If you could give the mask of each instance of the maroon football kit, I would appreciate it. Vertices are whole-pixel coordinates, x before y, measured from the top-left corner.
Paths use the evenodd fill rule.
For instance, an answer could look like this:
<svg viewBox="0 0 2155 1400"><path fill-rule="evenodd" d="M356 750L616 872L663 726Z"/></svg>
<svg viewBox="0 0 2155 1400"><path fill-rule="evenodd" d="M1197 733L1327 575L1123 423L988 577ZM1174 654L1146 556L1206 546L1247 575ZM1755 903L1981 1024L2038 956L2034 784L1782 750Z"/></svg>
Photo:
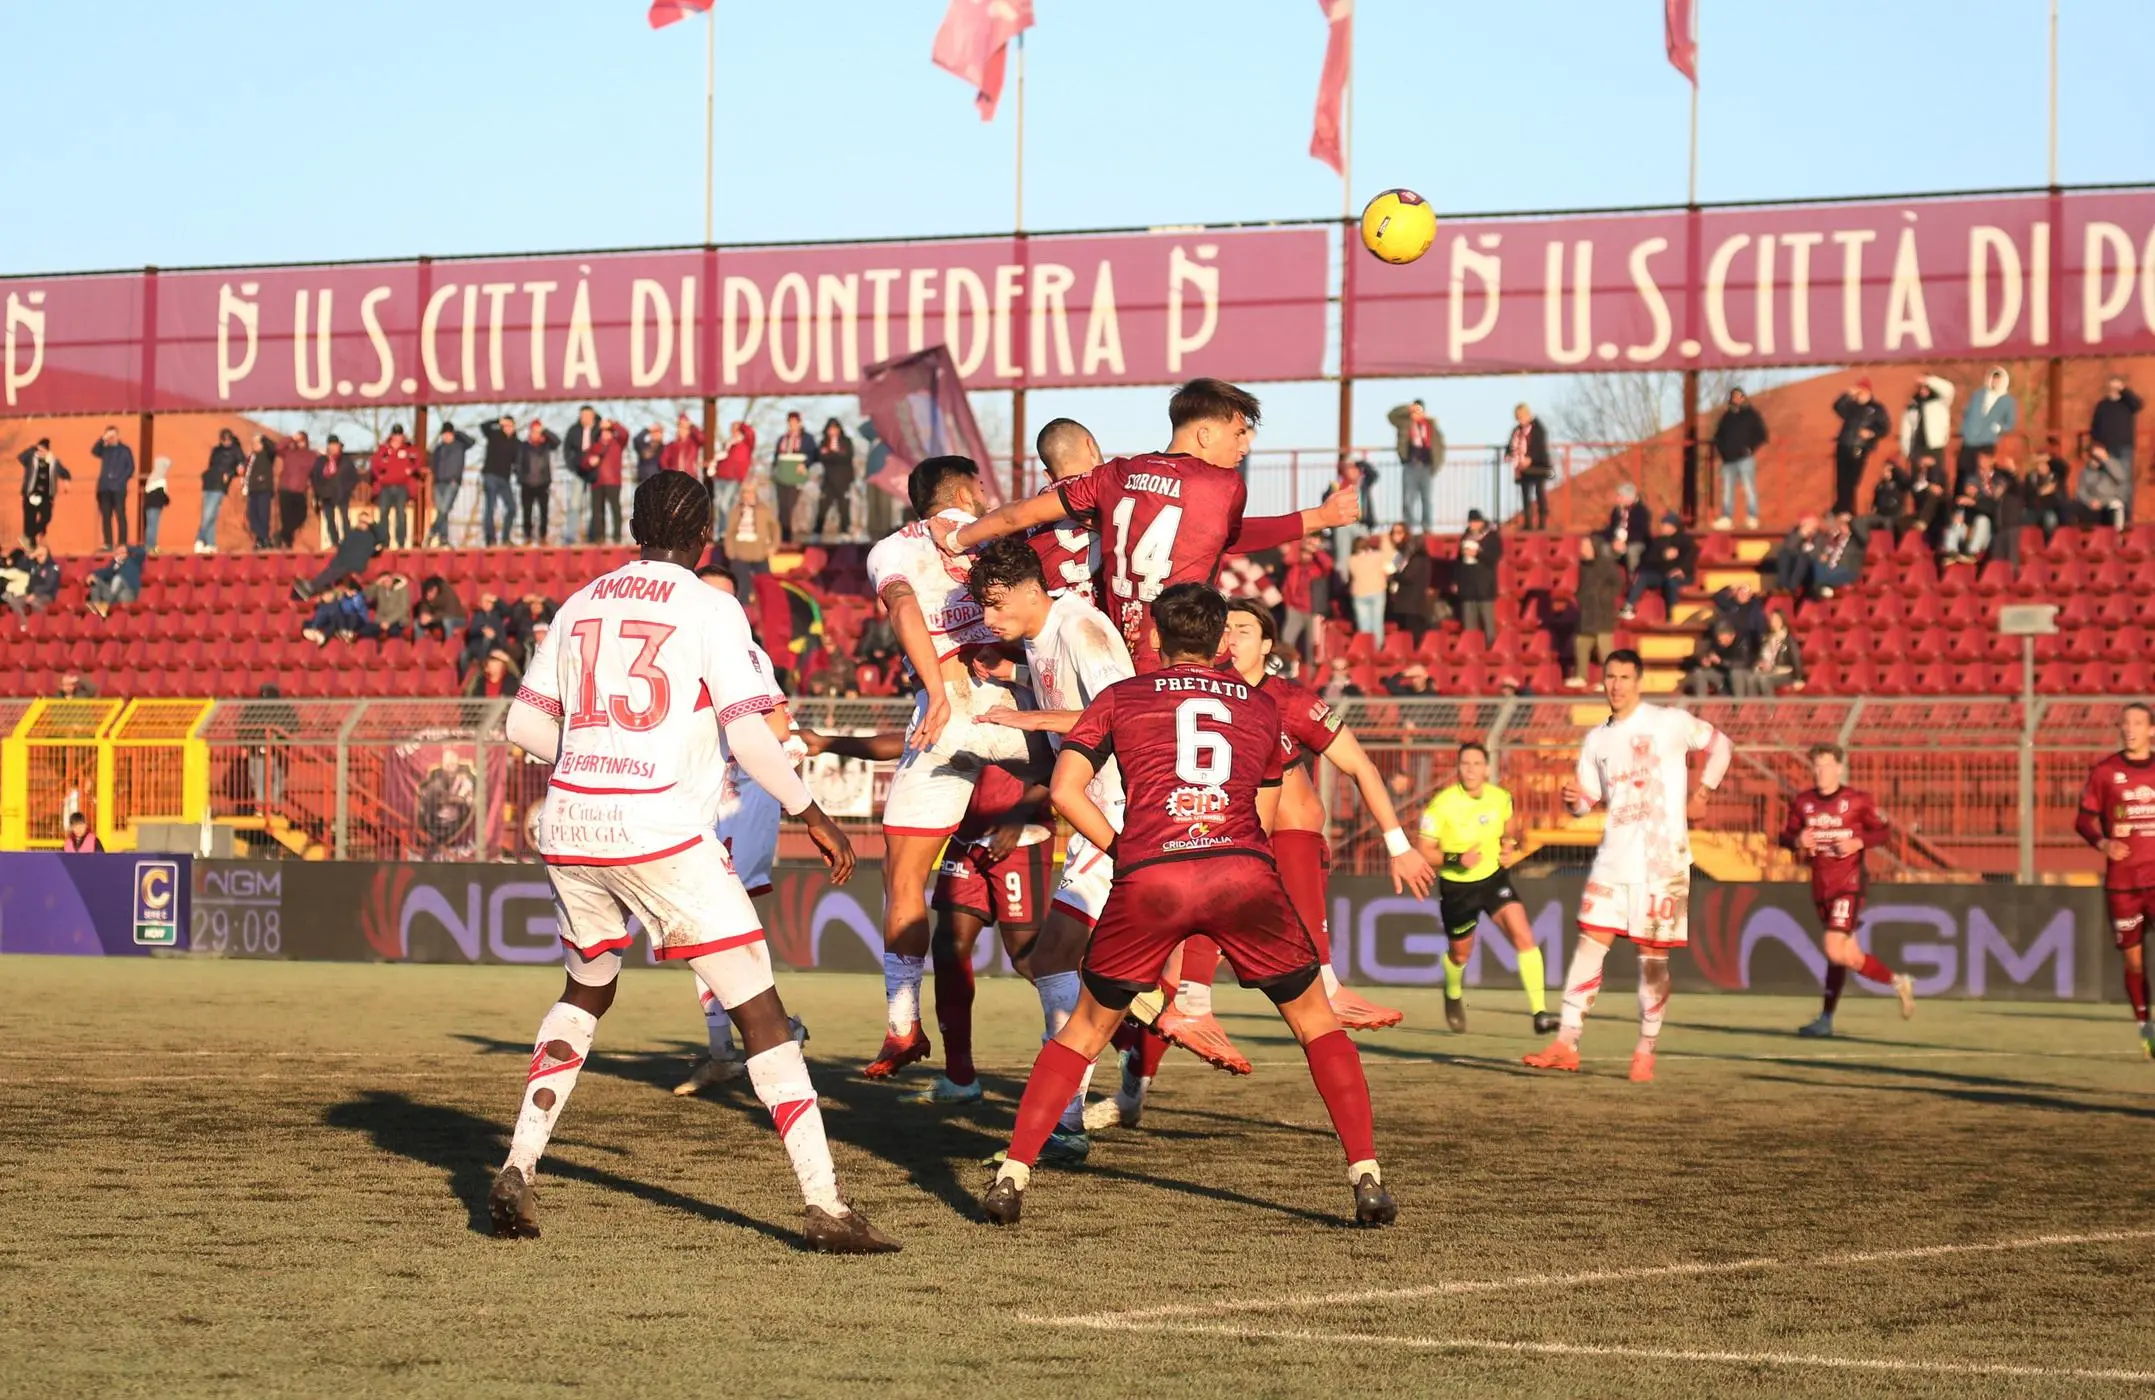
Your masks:
<svg viewBox="0 0 2155 1400"><path fill-rule="evenodd" d="M1067 518L1047 524L1031 527L1024 536L1037 555L1051 597L1074 591L1089 600L1096 600L1093 570L1094 531L1078 521ZM1059 483L1051 482L1042 489L1042 494L1055 491Z"/></svg>
<svg viewBox="0 0 2155 1400"><path fill-rule="evenodd" d="M2110 840L2124 841L2129 850L2125 860L2106 859L2104 886L2117 946L2122 949L2141 946L2149 917L2155 916L2155 757L2135 761L2119 751L2100 760L2091 768L2080 802L2075 831L2092 846Z"/></svg>
<svg viewBox="0 0 2155 1400"><path fill-rule="evenodd" d="M1025 802L1026 782L999 766L984 767L965 817L947 844L930 903L934 909L972 914L986 924L1002 926L1030 926L1038 923L1051 887L1053 818L1045 799L1033 804ZM1014 818L1048 833L1047 838L1015 846L999 859L992 855L988 842L995 828Z"/></svg>
<svg viewBox="0 0 2155 1400"><path fill-rule="evenodd" d="M1783 847L1801 854L1800 838L1806 830L1813 832L1820 846L1808 856L1814 904L1825 931L1852 933L1860 917L1867 890L1866 850L1883 842L1890 833L1869 793L1842 785L1829 796L1811 788L1792 799L1779 841ZM1836 847L1852 838L1861 842L1861 847L1844 855Z"/></svg>
<svg viewBox="0 0 2155 1400"><path fill-rule="evenodd" d="M1297 683L1276 675L1267 675L1259 684L1259 689L1273 697L1279 709L1281 724L1279 736L1283 770L1308 762L1327 751L1341 730L1342 717L1315 692Z"/></svg>

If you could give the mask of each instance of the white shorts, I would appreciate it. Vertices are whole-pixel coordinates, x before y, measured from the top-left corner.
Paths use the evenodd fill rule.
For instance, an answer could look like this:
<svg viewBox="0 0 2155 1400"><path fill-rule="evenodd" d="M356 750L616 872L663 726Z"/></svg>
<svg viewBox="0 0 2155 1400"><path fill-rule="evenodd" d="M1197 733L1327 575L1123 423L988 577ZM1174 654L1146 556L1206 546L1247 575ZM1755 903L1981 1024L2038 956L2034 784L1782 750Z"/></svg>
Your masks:
<svg viewBox="0 0 2155 1400"><path fill-rule="evenodd" d="M1053 898L1054 904L1079 918L1088 928L1095 924L1105 905L1113 883L1114 863L1110 856L1094 847L1084 836L1073 832L1067 841L1062 878Z"/></svg>
<svg viewBox="0 0 2155 1400"><path fill-rule="evenodd" d="M726 849L739 879L752 898L769 893L783 812L779 801L753 782L741 786L729 799L722 799L715 829L718 840Z"/></svg>
<svg viewBox="0 0 2155 1400"><path fill-rule="evenodd" d="M1589 875L1580 904L1577 923L1583 928L1624 937L1643 947L1676 947L1688 944L1689 873L1670 879L1616 885Z"/></svg>
<svg viewBox="0 0 2155 1400"><path fill-rule="evenodd" d="M884 831L894 835L948 836L959 827L970 804L981 768L996 763L1024 763L1029 755L1028 734L1015 728L974 723L971 716L995 708L1017 708L1014 692L998 683L973 681L969 686L949 684L951 715L933 747L921 751L910 746L910 737L928 708L926 691L917 696L914 716L908 727L909 745L892 778L883 818Z"/></svg>
<svg viewBox="0 0 2155 1400"><path fill-rule="evenodd" d="M548 865L570 975L601 958L616 958L636 937L628 922L632 915L650 940L654 956L661 961L705 959L699 970L722 1004L731 1009L775 985L761 920L717 839L711 839L659 860L619 865Z"/></svg>

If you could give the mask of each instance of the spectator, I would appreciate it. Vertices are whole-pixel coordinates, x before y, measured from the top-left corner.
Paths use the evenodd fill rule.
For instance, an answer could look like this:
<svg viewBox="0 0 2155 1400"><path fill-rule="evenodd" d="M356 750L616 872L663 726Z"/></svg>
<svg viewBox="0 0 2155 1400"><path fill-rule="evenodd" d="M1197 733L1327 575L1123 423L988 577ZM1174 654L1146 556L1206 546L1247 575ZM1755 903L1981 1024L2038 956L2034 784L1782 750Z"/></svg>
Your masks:
<svg viewBox="0 0 2155 1400"><path fill-rule="evenodd" d="M636 432L631 444L635 460L635 483L639 486L664 469L665 429L663 425L655 423Z"/></svg>
<svg viewBox="0 0 2155 1400"><path fill-rule="evenodd" d="M603 432L600 417L593 405L585 404L579 409L576 421L570 426L561 442L563 466L567 469L564 529L561 544L567 546L577 543L577 530L590 512L589 496L596 481L596 468L588 454Z"/></svg>
<svg viewBox="0 0 2155 1400"><path fill-rule="evenodd" d="M535 418L530 423L524 437L520 442L517 475L525 544L533 546L545 545L548 531L554 450L562 444L560 438Z"/></svg>
<svg viewBox="0 0 2155 1400"><path fill-rule="evenodd" d="M463 695L470 698L514 698L520 683L521 669L513 652L506 647L497 647L487 652L479 669L473 671L464 684Z"/></svg>
<svg viewBox="0 0 2155 1400"><path fill-rule="evenodd" d="M1926 538L1932 537L1950 496L1941 453L1918 454L1910 469L1909 497L1912 526L1923 533Z"/></svg>
<svg viewBox="0 0 2155 1400"><path fill-rule="evenodd" d="M2051 541L2057 530L2072 514L2074 502L2068 488L2067 471L2063 460L2052 451L2046 450L2035 454L2021 481L2020 519L2040 527L2046 545Z"/></svg>
<svg viewBox="0 0 2155 1400"><path fill-rule="evenodd" d="M67 830L62 842L62 853L99 853L105 849L97 836L91 829L87 817L79 811L69 813L67 820Z"/></svg>
<svg viewBox="0 0 2155 1400"><path fill-rule="evenodd" d="M816 453L820 468L821 486L813 533L817 538L823 538L825 522L835 506L838 515L840 538L852 534L852 493L856 477L855 444L835 416L826 421Z"/></svg>
<svg viewBox="0 0 2155 1400"><path fill-rule="evenodd" d="M2006 506L2018 490L2012 474L1997 466L1994 452L1987 448L1977 450L1974 474L1959 486L1942 544L1944 564L1973 563L1990 553L2001 532L2018 524L2007 515Z"/></svg>
<svg viewBox="0 0 2155 1400"><path fill-rule="evenodd" d="M765 498L759 481L742 492L726 522L722 544L735 585L736 593L746 607L753 607L755 576L769 572L769 557L781 541L780 521Z"/></svg>
<svg viewBox="0 0 2155 1400"><path fill-rule="evenodd" d="M1728 620L1716 620L1701 637L1690 661L1686 687L1690 694L1700 697L1733 695L1738 674L1748 674L1756 665L1756 649Z"/></svg>
<svg viewBox="0 0 2155 1400"><path fill-rule="evenodd" d="M775 492L780 539L787 544L792 544L800 488L808 481L810 468L816 460L816 446L804 431L801 414L796 411L787 413L785 430L774 443L771 478Z"/></svg>
<svg viewBox="0 0 2155 1400"><path fill-rule="evenodd" d="M530 655L543 639L557 610L555 604L543 594L533 591L523 595L508 611L508 636L519 658Z"/></svg>
<svg viewBox="0 0 2155 1400"><path fill-rule="evenodd" d="M1317 604L1314 590L1331 575L1331 561L1309 539L1283 546L1279 583L1283 612L1276 651L1298 658L1306 656L1314 641Z"/></svg>
<svg viewBox="0 0 2155 1400"><path fill-rule="evenodd" d="M387 637L400 637L413 632L414 606L409 576L396 572L390 572L379 576L365 586L363 593L379 635Z"/></svg>
<svg viewBox="0 0 2155 1400"><path fill-rule="evenodd" d="M285 439L278 447L279 472L277 487L279 514L278 544L285 549L296 548L297 536L307 517L307 506L321 454L312 450L307 433L301 431Z"/></svg>
<svg viewBox="0 0 2155 1400"><path fill-rule="evenodd" d="M1971 396L1961 422L1962 445L1954 484L1956 496L1966 480L1979 469L1979 453L1994 452L2004 435L2015 430L2019 421L2018 403L2009 392L2009 376L2003 367L1994 367L1987 376L1984 387Z"/></svg>
<svg viewBox="0 0 2155 1400"><path fill-rule="evenodd" d="M599 543L603 537L611 544L621 544L622 520L622 495L628 439L627 430L610 418L601 421L583 451L583 462L588 471L590 510L587 543Z"/></svg>
<svg viewBox="0 0 2155 1400"><path fill-rule="evenodd" d="M1604 661L1615 649L1615 634L1618 617L1618 600L1624 583L1615 552L1607 538L1589 535L1578 542L1581 559L1577 593L1577 616L1573 642L1573 673L1564 683L1568 689L1586 689L1590 683L1591 663L1597 656Z"/></svg>
<svg viewBox="0 0 2155 1400"><path fill-rule="evenodd" d="M374 501L391 548L400 549L419 542L419 533L413 518L412 489L426 466L416 445L410 442L402 423L393 423L384 442L377 447L371 461Z"/></svg>
<svg viewBox="0 0 2155 1400"><path fill-rule="evenodd" d="M172 464L170 457L160 456L153 459L151 470L143 485L144 544L149 554L154 555L159 552L162 514L170 503L168 482Z"/></svg>
<svg viewBox="0 0 2155 1400"><path fill-rule="evenodd" d="M1383 637L1385 605L1388 599L1393 552L1389 544L1379 535L1368 535L1357 541L1354 555L1346 562L1355 629L1380 645Z"/></svg>
<svg viewBox="0 0 2155 1400"><path fill-rule="evenodd" d="M42 541L33 543L26 539L18 561L12 561L8 574L20 574L19 587L11 577L5 598L6 605L14 613L20 630L27 630L30 614L46 612L56 602L62 581L60 566Z"/></svg>
<svg viewBox="0 0 2155 1400"><path fill-rule="evenodd" d="M128 545L127 492L137 470L131 448L121 441L116 427L108 426L90 451L100 460L96 489L103 551L111 552Z"/></svg>
<svg viewBox="0 0 2155 1400"><path fill-rule="evenodd" d="M1494 646L1498 635L1496 610L1499 570L1503 549L1501 537L1491 529L1484 514L1478 510L1470 510L1461 540L1458 561L1453 570L1453 584L1460 623L1467 629L1479 629L1490 646Z"/></svg>
<svg viewBox="0 0 2155 1400"><path fill-rule="evenodd" d="M1766 610L1754 583L1746 578L1719 590L1712 596L1713 620L1717 622L1728 621L1746 640L1755 641L1765 632Z"/></svg>
<svg viewBox="0 0 2155 1400"><path fill-rule="evenodd" d="M1869 456L1890 427L1885 410L1874 398L1870 378L1858 378L1852 392L1842 393L1832 405L1842 423L1835 443L1835 482L1834 513L1853 515L1857 507L1857 493Z"/></svg>
<svg viewBox="0 0 2155 1400"><path fill-rule="evenodd" d="M1396 433L1396 444L1402 471L1402 520L1415 534L1426 534L1433 526L1433 481L1444 463L1446 444L1437 420L1427 414L1423 400L1417 399L1408 404L1391 409L1387 416Z"/></svg>
<svg viewBox="0 0 2155 1400"><path fill-rule="evenodd" d="M1331 549L1334 560L1343 561L1350 557L1356 541L1375 527L1373 492L1375 469L1365 461L1342 458L1337 465L1331 491L1351 487L1357 490L1361 513L1359 521L1334 528L1331 533Z"/></svg>
<svg viewBox="0 0 2155 1400"><path fill-rule="evenodd" d="M1616 491L1616 501L1610 511L1609 522L1604 535L1616 557L1621 559L1626 570L1635 575L1643 558L1652 530L1650 515L1640 498L1638 488L1632 481L1619 482Z"/></svg>
<svg viewBox="0 0 2155 1400"><path fill-rule="evenodd" d="M246 463L246 454L234 432L228 428L220 430L217 444L212 448L201 479L202 497L201 517L194 548L197 554L216 553L216 528L224 501L234 479L242 473Z"/></svg>
<svg viewBox="0 0 2155 1400"><path fill-rule="evenodd" d="M736 420L731 426L723 447L711 465L710 481L715 521L729 518L753 469L757 438L753 429L746 421ZM678 454L687 463L676 468L696 472L704 441L700 432L688 427L695 435L691 443L678 437L686 426L686 419L677 429L677 441L667 449L669 454ZM676 467L671 455L666 465Z"/></svg>
<svg viewBox="0 0 2155 1400"><path fill-rule="evenodd" d="M1739 672L1737 694L1770 697L1784 689L1800 691L1806 686L1800 645L1785 616L1778 608L1767 613L1766 630L1757 644L1754 664L1747 674Z"/></svg>
<svg viewBox="0 0 2155 1400"><path fill-rule="evenodd" d="M373 557L385 548L382 531L371 506L359 506L353 511L350 526L323 570L312 578L293 584L294 597L304 600L327 591L344 580L361 574Z"/></svg>
<svg viewBox="0 0 2155 1400"><path fill-rule="evenodd" d="M2121 476L2124 488L2123 517L2128 523L2133 517L2137 416L2143 406L2142 398L2128 387L2122 377L2113 374L2106 380L2104 397L2097 402L2092 413L2089 433L2092 443L2102 447L2109 461Z"/></svg>
<svg viewBox="0 0 2155 1400"><path fill-rule="evenodd" d="M513 417L505 414L494 422L481 425L485 446L481 466L483 540L487 547L511 542L516 518L515 487L524 452ZM497 507L499 514L499 530L496 524Z"/></svg>
<svg viewBox="0 0 2155 1400"><path fill-rule="evenodd" d="M1837 514L1829 518L1820 537L1808 571L1807 587L1811 596L1821 599L1831 599L1837 590L1851 586L1860 578L1863 571L1867 544L1867 532L1854 524L1851 517L1845 514Z"/></svg>
<svg viewBox="0 0 2155 1400"><path fill-rule="evenodd" d="M133 604L140 598L146 549L141 546L126 546L114 555L108 563L92 572L88 586L88 609L102 618L108 617L114 605Z"/></svg>
<svg viewBox="0 0 2155 1400"><path fill-rule="evenodd" d="M478 444L473 437L445 420L430 453L429 463L432 485L432 516L425 542L445 548L449 546L449 522L465 478L470 450Z"/></svg>
<svg viewBox="0 0 2155 1400"><path fill-rule="evenodd" d="M441 576L433 575L423 579L419 596L413 610L414 634L424 631L444 640L452 629L461 634L467 623L466 610L454 586Z"/></svg>
<svg viewBox="0 0 2155 1400"><path fill-rule="evenodd" d="M57 686L54 698L69 700L77 700L93 698L98 694L97 687L86 681L72 668L62 674Z"/></svg>
<svg viewBox="0 0 2155 1400"><path fill-rule="evenodd" d="M50 527L60 483L72 479L71 474L51 452L50 439L46 436L21 452L17 458L24 471L21 487L23 534L33 546L42 539Z"/></svg>
<svg viewBox="0 0 2155 1400"><path fill-rule="evenodd" d="M1522 529L1547 529L1549 525L1547 494L1548 484L1554 475L1545 429L1526 403L1515 406L1515 426L1508 440L1506 458L1519 489L1522 508L1521 519Z"/></svg>
<svg viewBox="0 0 2155 1400"><path fill-rule="evenodd" d="M1658 588L1664 596L1667 617L1672 620L1680 592L1696 577L1698 550L1695 540L1682 528L1681 518L1674 512L1667 512L1663 517L1629 589L1620 617L1628 621L1636 616L1636 604L1649 587Z"/></svg>
<svg viewBox="0 0 2155 1400"><path fill-rule="evenodd" d="M496 593L481 592L478 609L470 613L464 632L464 646L459 663L460 675L467 674L493 649L508 643L510 634L509 613Z"/></svg>
<svg viewBox="0 0 2155 1400"><path fill-rule="evenodd" d="M1808 584L1811 567L1822 539L1819 518L1812 513L1801 517L1784 538L1775 556L1775 585L1778 592L1800 594Z"/></svg>
<svg viewBox="0 0 2155 1400"><path fill-rule="evenodd" d="M321 648L332 638L347 642L372 634L375 630L367 599L355 580L347 577L333 584L319 602L301 632L302 637Z"/></svg>
<svg viewBox="0 0 2155 1400"><path fill-rule="evenodd" d="M1433 597L1434 564L1427 551L1425 535L1411 531L1403 524L1395 524L1390 533L1393 560L1386 619L1389 624L1408 631L1417 650L1430 629Z"/></svg>
<svg viewBox="0 0 2155 1400"><path fill-rule="evenodd" d="M1730 391L1726 406L1713 431L1713 448L1721 466L1722 499L1720 517L1713 523L1716 530L1732 530L1736 490L1740 485L1748 502L1746 529L1757 529L1759 524L1759 500L1756 475L1756 453L1769 439L1764 419L1740 387Z"/></svg>
<svg viewBox="0 0 2155 1400"><path fill-rule="evenodd" d="M358 484L357 463L345 453L340 438L333 434L326 438L324 451L315 462L311 481L320 527L319 549L335 549L352 527L352 503Z"/></svg>
<svg viewBox="0 0 2155 1400"><path fill-rule="evenodd" d="M245 498L249 533L256 550L270 550L276 543L275 509L277 493L278 459L276 451L265 434L257 433L253 437L242 480L242 492Z"/></svg>
<svg viewBox="0 0 2155 1400"><path fill-rule="evenodd" d="M1904 531L1904 525L1910 518L1910 500L1913 478L1905 462L1897 457L1886 462L1874 487L1871 513L1868 518L1873 527L1892 527L1897 539Z"/></svg>
<svg viewBox="0 0 2155 1400"><path fill-rule="evenodd" d="M1951 409L1957 392L1951 380L1934 374L1926 374L1918 378L1901 420L1899 441L1903 458L1911 463L1926 455L1933 455L1942 461L1949 444L1952 427Z"/></svg>
<svg viewBox="0 0 2155 1400"><path fill-rule="evenodd" d="M1379 683L1386 694L1397 697L1414 698L1426 698L1435 695L1426 666L1418 662L1411 662L1394 675L1385 675Z"/></svg>
<svg viewBox="0 0 2155 1400"><path fill-rule="evenodd" d="M1350 665L1345 656L1335 656L1330 661L1328 674L1320 693L1323 700L1329 705L1336 706L1345 699L1362 697L1365 693L1361 687L1355 683Z"/></svg>
<svg viewBox="0 0 2155 1400"><path fill-rule="evenodd" d="M2130 477L2100 441L2092 441L2089 448L2089 457L2081 472L2079 485L2075 496L2088 523L2109 525L2122 530L2129 521Z"/></svg>

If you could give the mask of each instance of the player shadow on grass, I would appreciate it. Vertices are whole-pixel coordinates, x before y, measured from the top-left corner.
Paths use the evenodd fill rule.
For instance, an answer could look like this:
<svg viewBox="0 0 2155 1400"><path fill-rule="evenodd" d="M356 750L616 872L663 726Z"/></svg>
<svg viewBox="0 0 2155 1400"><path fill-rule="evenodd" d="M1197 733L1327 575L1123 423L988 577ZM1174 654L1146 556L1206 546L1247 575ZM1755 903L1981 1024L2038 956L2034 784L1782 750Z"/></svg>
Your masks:
<svg viewBox="0 0 2155 1400"><path fill-rule="evenodd" d="M2003 1079L1942 1071L1908 1070L1897 1067L1873 1067L1843 1062L1789 1061L1788 1065L1823 1070L1887 1073L1899 1078L1929 1081L1914 1083L1841 1081L1842 1087L1888 1093L1950 1099L1983 1106L2030 1108L2155 1120L2155 1109L2081 1101L2059 1096L2073 1093L2098 1094L2108 1091ZM1781 1083L1816 1088L1817 1081L1781 1074L1755 1074L1748 1077L1762 1082Z"/></svg>
<svg viewBox="0 0 2155 1400"><path fill-rule="evenodd" d="M366 1134L377 1148L432 1167L446 1174L450 1191L465 1207L472 1232L484 1235L493 1234L487 1197L498 1163L506 1153L507 1133L503 1125L453 1107L422 1102L398 1092L371 1090L323 1109L322 1120L330 1128ZM805 1247L794 1229L755 1219L718 1205L599 1168L585 1166L549 1157L544 1174L558 1179L578 1181L711 1221L750 1230L797 1249Z"/></svg>
<svg viewBox="0 0 2155 1400"><path fill-rule="evenodd" d="M1671 1024L1684 1032L1699 1031L1747 1037L1783 1040L1799 1039L1786 1029L1774 1026L1754 1026L1746 1027L1685 1020ZM1911 1042L1837 1030L1832 1038L1837 1042L1847 1042L1867 1048L1945 1051L1955 1048L1935 1042ZM1721 1058L1709 1052L1687 1052L1697 1058Z"/></svg>
<svg viewBox="0 0 2155 1400"><path fill-rule="evenodd" d="M659 1050L610 1051L601 1046L586 1060L582 1073L600 1075L668 1091L684 1077L702 1047L680 1040L678 1047ZM529 1039L513 1041L469 1032L458 1032L451 1037L473 1046L479 1053L512 1057L518 1060L527 1060L533 1051Z"/></svg>

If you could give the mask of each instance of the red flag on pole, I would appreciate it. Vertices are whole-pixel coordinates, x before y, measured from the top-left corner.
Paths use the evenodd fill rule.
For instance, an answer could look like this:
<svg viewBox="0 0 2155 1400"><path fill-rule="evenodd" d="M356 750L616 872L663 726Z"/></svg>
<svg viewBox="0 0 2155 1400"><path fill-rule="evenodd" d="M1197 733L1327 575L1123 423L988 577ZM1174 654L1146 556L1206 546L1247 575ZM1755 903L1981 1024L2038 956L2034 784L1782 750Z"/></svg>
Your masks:
<svg viewBox="0 0 2155 1400"><path fill-rule="evenodd" d="M1695 26L1695 0L1665 0L1665 44L1668 61L1696 87L1698 81L1697 68L1697 44Z"/></svg>
<svg viewBox="0 0 2155 1400"><path fill-rule="evenodd" d="M902 501L907 497L906 478L913 466L933 455L954 454L970 457L983 468L979 481L990 506L1002 504L1001 474L991 468L990 454L970 407L961 377L946 345L939 345L864 369L858 395L861 410L872 420L879 440L888 451L885 463L868 481Z"/></svg>
<svg viewBox="0 0 2155 1400"><path fill-rule="evenodd" d="M1033 0L952 0L936 36L932 52L933 63L974 86L977 105L983 120L992 120L1003 85L1006 48L1018 34L1034 25Z"/></svg>
<svg viewBox="0 0 2155 1400"><path fill-rule="evenodd" d="M707 13L711 8L714 0L652 0L648 14L649 25L654 29L662 28L695 14Z"/></svg>
<svg viewBox="0 0 2155 1400"><path fill-rule="evenodd" d="M1329 165L1344 178L1345 162L1342 146L1342 108L1344 91L1350 76L1352 0L1317 0L1328 21L1329 29L1316 105L1309 154Z"/></svg>

